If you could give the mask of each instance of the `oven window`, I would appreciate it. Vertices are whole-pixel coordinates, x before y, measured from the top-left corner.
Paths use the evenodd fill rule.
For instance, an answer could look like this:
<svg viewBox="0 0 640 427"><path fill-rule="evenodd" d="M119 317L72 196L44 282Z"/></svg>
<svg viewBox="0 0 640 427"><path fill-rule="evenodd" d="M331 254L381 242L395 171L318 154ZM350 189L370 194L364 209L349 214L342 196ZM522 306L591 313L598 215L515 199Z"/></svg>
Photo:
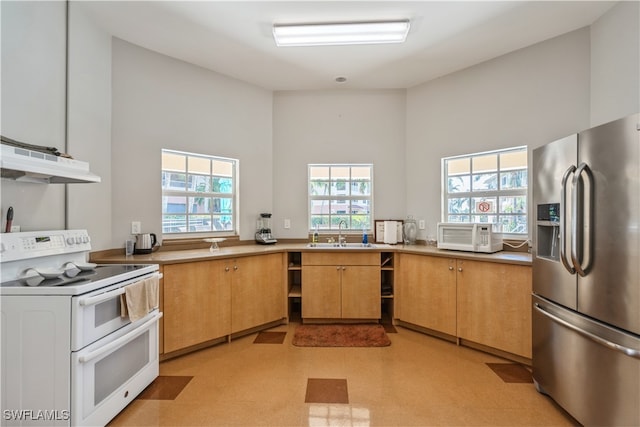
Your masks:
<svg viewBox="0 0 640 427"><path fill-rule="evenodd" d="M119 296L106 301L96 305L94 313L94 327L98 327L120 317L120 300Z"/></svg>
<svg viewBox="0 0 640 427"><path fill-rule="evenodd" d="M107 356L95 364L94 369L94 404L96 406L132 377L149 363L149 347L150 331L147 331L141 335Z"/></svg>

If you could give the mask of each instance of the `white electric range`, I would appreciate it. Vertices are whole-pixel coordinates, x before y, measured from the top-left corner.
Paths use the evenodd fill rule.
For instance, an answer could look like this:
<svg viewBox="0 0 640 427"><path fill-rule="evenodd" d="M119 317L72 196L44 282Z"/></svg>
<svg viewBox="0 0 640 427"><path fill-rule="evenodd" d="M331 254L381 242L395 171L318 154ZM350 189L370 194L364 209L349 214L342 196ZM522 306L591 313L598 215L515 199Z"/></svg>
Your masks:
<svg viewBox="0 0 640 427"><path fill-rule="evenodd" d="M132 323L127 316L121 316L121 295L125 294L127 286L149 279L158 280L158 265L97 265L87 262L91 246L87 230L54 230L37 232L7 233L0 235L0 307L2 314L1 337L2 425L105 425L158 376L158 321L162 315L156 307L142 318Z"/></svg>

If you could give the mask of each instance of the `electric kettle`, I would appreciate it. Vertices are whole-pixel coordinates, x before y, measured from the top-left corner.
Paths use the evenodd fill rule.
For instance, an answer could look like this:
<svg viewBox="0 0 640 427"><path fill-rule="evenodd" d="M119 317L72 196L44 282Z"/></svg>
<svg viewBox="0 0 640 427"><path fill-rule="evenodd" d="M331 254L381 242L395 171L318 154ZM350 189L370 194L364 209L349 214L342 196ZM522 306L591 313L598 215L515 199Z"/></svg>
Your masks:
<svg viewBox="0 0 640 427"><path fill-rule="evenodd" d="M157 236L153 233L145 233L136 235L136 241L134 251L135 254L147 254L151 253L153 249L157 244Z"/></svg>

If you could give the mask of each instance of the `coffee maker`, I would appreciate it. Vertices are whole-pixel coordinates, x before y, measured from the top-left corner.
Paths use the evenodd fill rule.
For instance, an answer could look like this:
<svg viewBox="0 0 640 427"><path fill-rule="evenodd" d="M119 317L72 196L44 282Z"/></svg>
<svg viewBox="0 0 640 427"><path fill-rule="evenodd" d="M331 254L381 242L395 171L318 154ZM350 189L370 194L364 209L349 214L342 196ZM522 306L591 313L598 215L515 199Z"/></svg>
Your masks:
<svg viewBox="0 0 640 427"><path fill-rule="evenodd" d="M272 236L271 231L270 221L271 215L270 213L261 213L257 223L258 223L258 229L255 235L256 242L260 244L274 244L278 241Z"/></svg>

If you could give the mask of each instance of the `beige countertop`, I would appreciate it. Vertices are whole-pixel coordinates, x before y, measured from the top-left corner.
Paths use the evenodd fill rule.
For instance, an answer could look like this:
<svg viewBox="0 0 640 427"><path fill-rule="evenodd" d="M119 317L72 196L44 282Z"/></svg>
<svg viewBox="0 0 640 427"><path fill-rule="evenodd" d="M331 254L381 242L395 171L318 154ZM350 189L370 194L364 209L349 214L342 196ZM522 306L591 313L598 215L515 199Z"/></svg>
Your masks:
<svg viewBox="0 0 640 427"><path fill-rule="evenodd" d="M408 253L471 260L524 265L531 265L531 254L526 252L519 252L503 251L492 254L475 253L458 251L442 250L432 246L418 245L402 245L375 244L375 248L367 249L341 248L309 248L306 243L279 243L272 245L251 244L222 247L212 252L209 248L197 249L171 250L161 250L150 254L126 256L122 253L118 254L113 251L91 253L91 261L96 263L163 264L170 264L247 256L283 252L316 252L320 251L343 252L385 252Z"/></svg>

